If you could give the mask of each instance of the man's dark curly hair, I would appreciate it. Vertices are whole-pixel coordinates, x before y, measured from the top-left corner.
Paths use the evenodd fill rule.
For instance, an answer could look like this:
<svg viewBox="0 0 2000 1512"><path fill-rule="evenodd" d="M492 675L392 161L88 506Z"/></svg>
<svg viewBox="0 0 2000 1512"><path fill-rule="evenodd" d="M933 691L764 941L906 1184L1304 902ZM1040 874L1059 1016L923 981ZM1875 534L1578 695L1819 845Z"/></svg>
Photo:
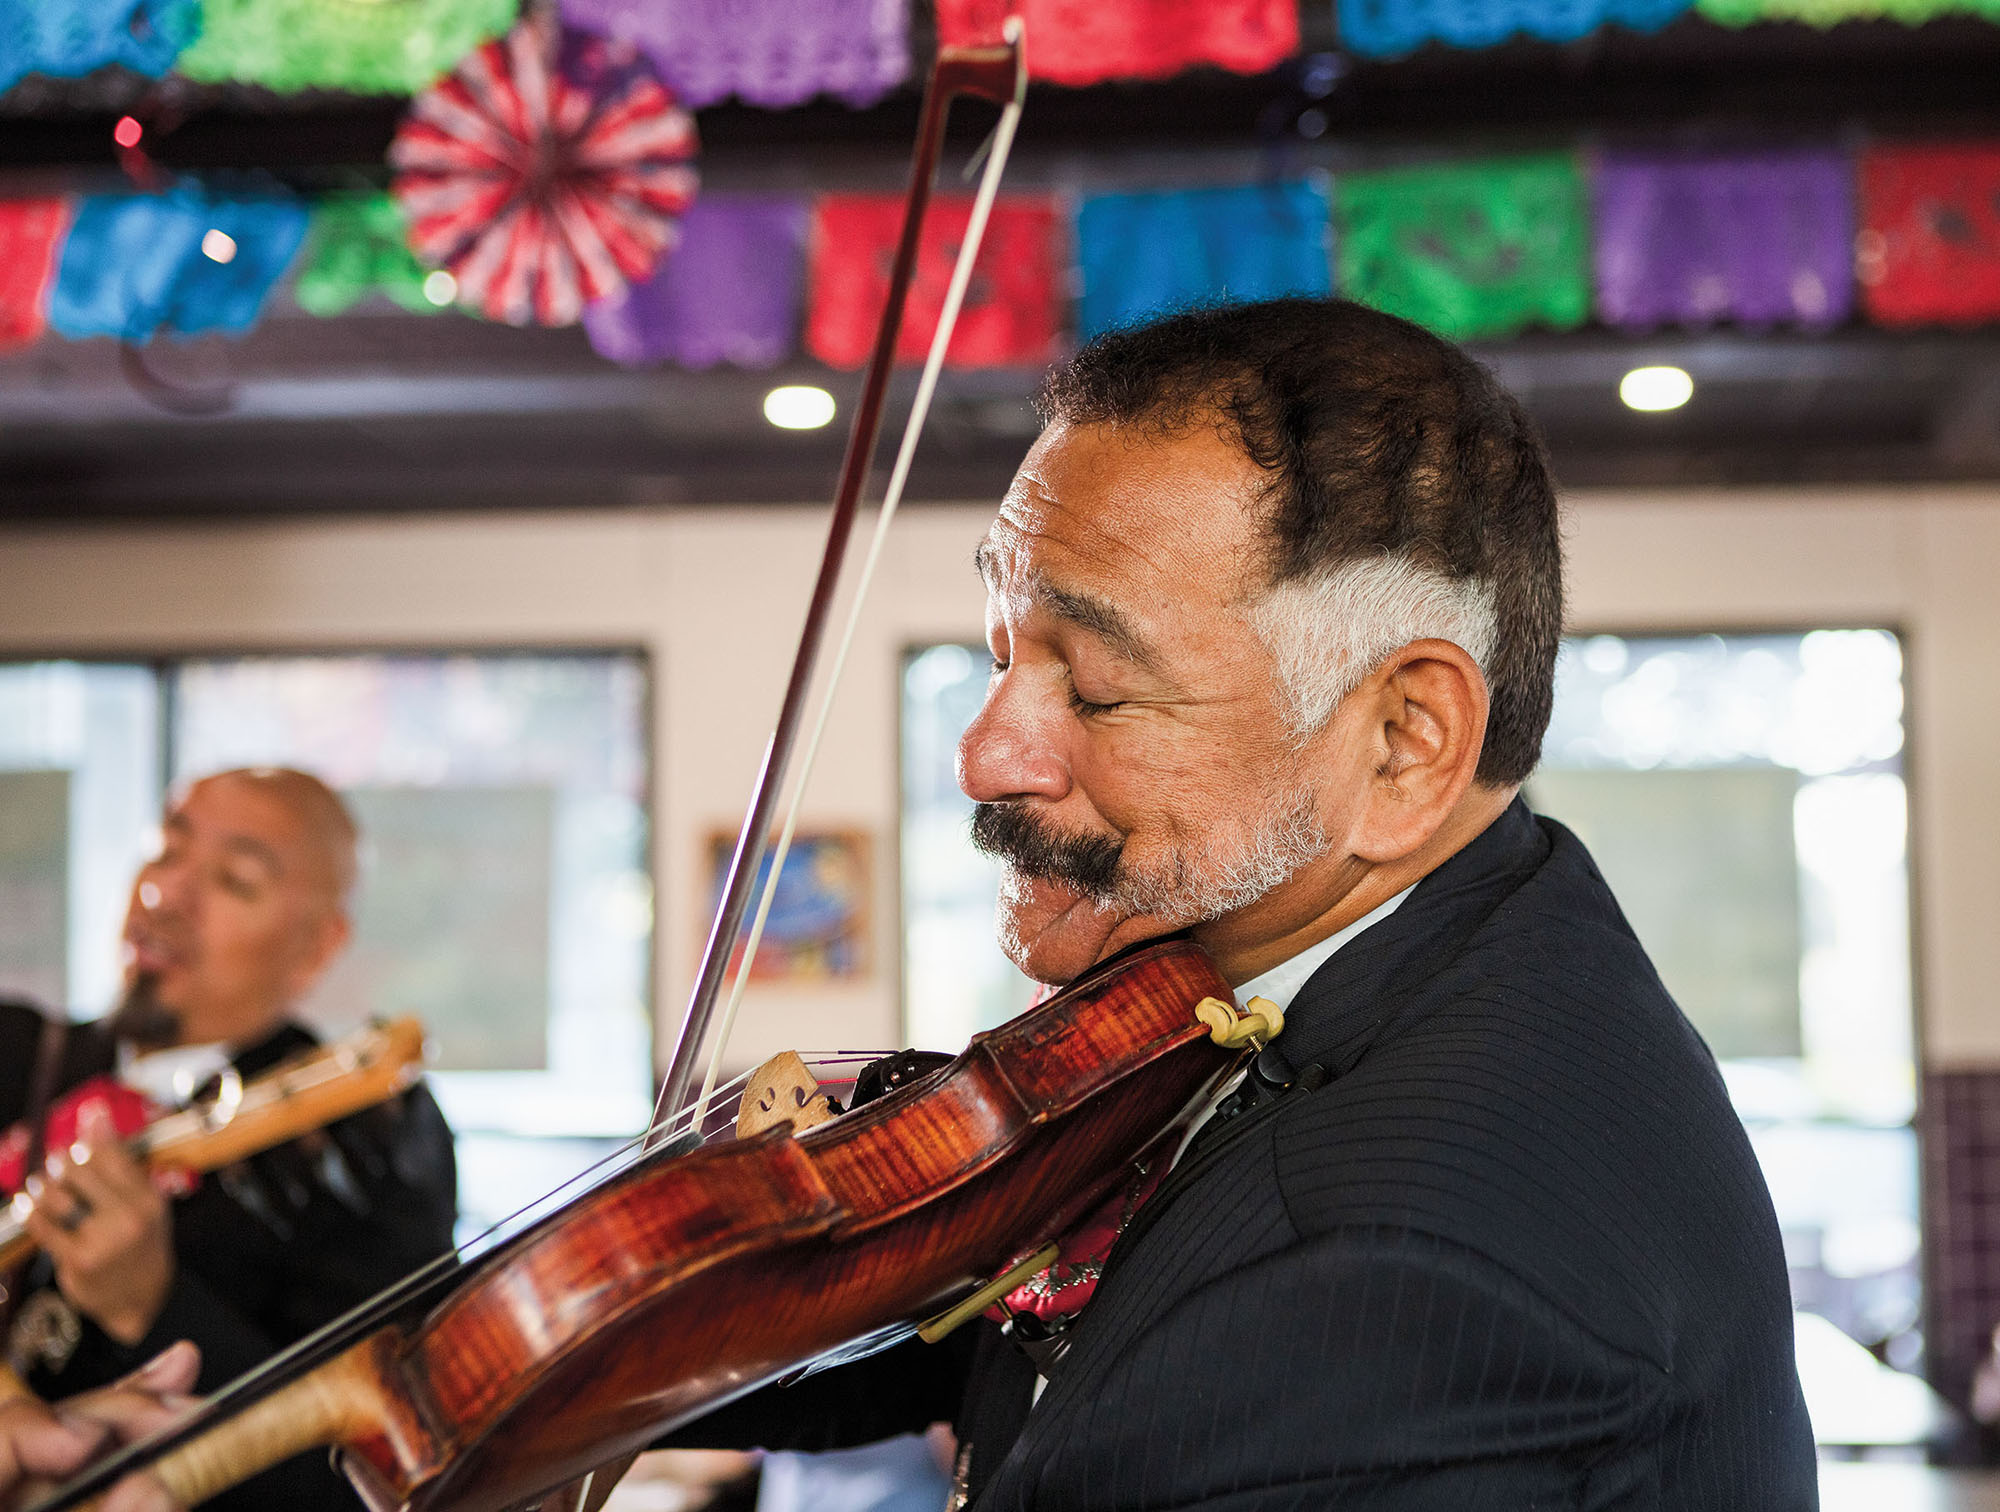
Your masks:
<svg viewBox="0 0 2000 1512"><path fill-rule="evenodd" d="M1477 778L1493 787L1517 784L1534 769L1548 721L1562 617L1562 556L1556 499L1542 442L1517 401L1465 352L1412 323L1342 299L1286 298L1251 304L1198 308L1098 336L1047 377L1038 404L1045 423L1115 423L1176 432L1218 420L1232 427L1246 453L1266 473L1271 585L1316 576L1357 558L1386 554L1491 591L1497 636L1486 666L1491 708Z"/></svg>

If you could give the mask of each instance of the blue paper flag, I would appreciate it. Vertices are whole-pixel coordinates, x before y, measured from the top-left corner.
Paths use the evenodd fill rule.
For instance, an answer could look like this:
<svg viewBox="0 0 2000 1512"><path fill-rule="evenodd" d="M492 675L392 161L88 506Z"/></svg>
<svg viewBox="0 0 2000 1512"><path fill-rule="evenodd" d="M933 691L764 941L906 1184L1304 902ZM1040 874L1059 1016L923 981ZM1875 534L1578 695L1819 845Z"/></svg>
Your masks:
<svg viewBox="0 0 2000 1512"><path fill-rule="evenodd" d="M197 189L185 186L161 195L96 196L82 202L65 245L49 302L49 325L71 338L101 335L142 342L163 328L183 335L215 330L241 332L253 325L269 292L299 250L310 216L304 203L280 198L209 198Z"/></svg>
<svg viewBox="0 0 2000 1512"><path fill-rule="evenodd" d="M1554 42L1573 41L1606 24L1617 24L1643 31L1656 30L1691 8L1694 0L1336 0L1336 35L1341 46L1361 56L1379 57L1403 55L1434 41L1470 49L1492 47L1517 34Z"/></svg>
<svg viewBox="0 0 2000 1512"><path fill-rule="evenodd" d="M111 63L151 76L163 74L198 34L200 22L199 0L0 0L0 91L10 87L21 77L34 71L56 77L79 77Z"/></svg>
<svg viewBox="0 0 2000 1512"><path fill-rule="evenodd" d="M1083 279L1078 326L1084 338L1182 306L1215 301L1248 301L1288 294L1322 295L1331 291L1329 202L1325 191L1313 182L1289 181L1244 187L1093 196L1082 203L1077 220L1078 255Z"/></svg>

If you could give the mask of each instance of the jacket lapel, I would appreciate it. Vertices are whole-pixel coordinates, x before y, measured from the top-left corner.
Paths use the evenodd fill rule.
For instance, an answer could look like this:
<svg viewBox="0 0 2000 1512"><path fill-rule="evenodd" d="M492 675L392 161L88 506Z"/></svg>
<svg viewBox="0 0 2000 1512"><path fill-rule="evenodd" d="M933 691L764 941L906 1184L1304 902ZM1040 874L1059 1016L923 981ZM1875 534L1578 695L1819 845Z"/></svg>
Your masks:
<svg viewBox="0 0 2000 1512"><path fill-rule="evenodd" d="M1492 825L1420 883L1403 906L1332 955L1299 991L1278 1042L1294 1070L1317 1062L1333 1080L1353 1069L1411 991L1451 962L1482 923L1548 857L1551 840L1518 797ZM1170 1294L1161 1272L1170 1257L1159 1241L1149 1242L1161 1211L1183 1200L1198 1200L1203 1172L1214 1164L1206 1158L1184 1183L1171 1176L1148 1204L1149 1222L1138 1224L1113 1249L1100 1290L1075 1323L1075 1340L1027 1420L1020 1437L976 1502L976 1512L1009 1512L1034 1506L1037 1477L1059 1448L1075 1403L1095 1397L1108 1370L1155 1313L1137 1300ZM1206 1153L1263 1123L1251 1112Z"/></svg>

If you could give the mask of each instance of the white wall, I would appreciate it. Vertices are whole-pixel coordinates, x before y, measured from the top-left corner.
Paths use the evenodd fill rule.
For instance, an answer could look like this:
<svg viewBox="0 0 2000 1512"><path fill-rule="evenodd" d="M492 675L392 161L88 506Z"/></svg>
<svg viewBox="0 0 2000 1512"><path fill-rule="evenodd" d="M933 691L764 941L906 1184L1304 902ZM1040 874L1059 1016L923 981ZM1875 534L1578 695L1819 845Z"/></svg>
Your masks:
<svg viewBox="0 0 2000 1512"><path fill-rule="evenodd" d="M16 529L0 534L0 654L334 647L640 645L652 653L656 682L654 799L663 1056L699 953L705 902L700 866L705 836L738 821L775 708L825 528L817 508L294 521L251 525ZM2000 488L1585 495L1571 499L1571 622L1582 629L1751 628L1870 622L1902 629L1910 655L1920 983L1929 1064L2000 1066ZM915 641L978 636L981 598L969 557L988 515L981 505L911 509L893 537L807 807L807 823L863 827L876 838L876 970L866 982L833 992L753 994L730 1061L740 1066L781 1048L875 1047L897 1042L895 903L896 675L900 651Z"/></svg>

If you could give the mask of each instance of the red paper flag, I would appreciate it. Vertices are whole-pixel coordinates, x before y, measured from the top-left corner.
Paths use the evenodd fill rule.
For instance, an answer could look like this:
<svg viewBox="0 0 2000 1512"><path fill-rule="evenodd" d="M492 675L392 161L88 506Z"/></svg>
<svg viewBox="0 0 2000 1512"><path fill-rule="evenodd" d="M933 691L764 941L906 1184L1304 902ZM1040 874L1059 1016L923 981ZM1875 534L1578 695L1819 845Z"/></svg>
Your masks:
<svg viewBox="0 0 2000 1512"><path fill-rule="evenodd" d="M962 368L1044 364L1052 358L1060 329L1061 217L1053 198L1005 195L995 203L947 356L949 365ZM904 207L900 195L837 195L819 201L813 224L806 347L814 357L837 368L856 368L866 363L883 306ZM940 196L927 215L897 349L900 361L922 362L933 336L971 209L971 196Z"/></svg>
<svg viewBox="0 0 2000 1512"><path fill-rule="evenodd" d="M2000 318L2000 145L1934 145L1873 148L1860 159L1861 230L1856 241L1856 271L1868 316L1879 325L1968 324Z"/></svg>
<svg viewBox="0 0 2000 1512"><path fill-rule="evenodd" d="M46 325L46 295L71 214L68 200L52 198L0 202L0 350L30 344L40 336Z"/></svg>
<svg viewBox="0 0 2000 1512"><path fill-rule="evenodd" d="M1076 86L1123 78L1164 78L1196 64L1214 64L1246 75L1270 70L1300 49L1297 0L937 0L936 13L940 45L997 44L1005 17L1019 12L1025 25L1026 62L1031 80Z"/></svg>

